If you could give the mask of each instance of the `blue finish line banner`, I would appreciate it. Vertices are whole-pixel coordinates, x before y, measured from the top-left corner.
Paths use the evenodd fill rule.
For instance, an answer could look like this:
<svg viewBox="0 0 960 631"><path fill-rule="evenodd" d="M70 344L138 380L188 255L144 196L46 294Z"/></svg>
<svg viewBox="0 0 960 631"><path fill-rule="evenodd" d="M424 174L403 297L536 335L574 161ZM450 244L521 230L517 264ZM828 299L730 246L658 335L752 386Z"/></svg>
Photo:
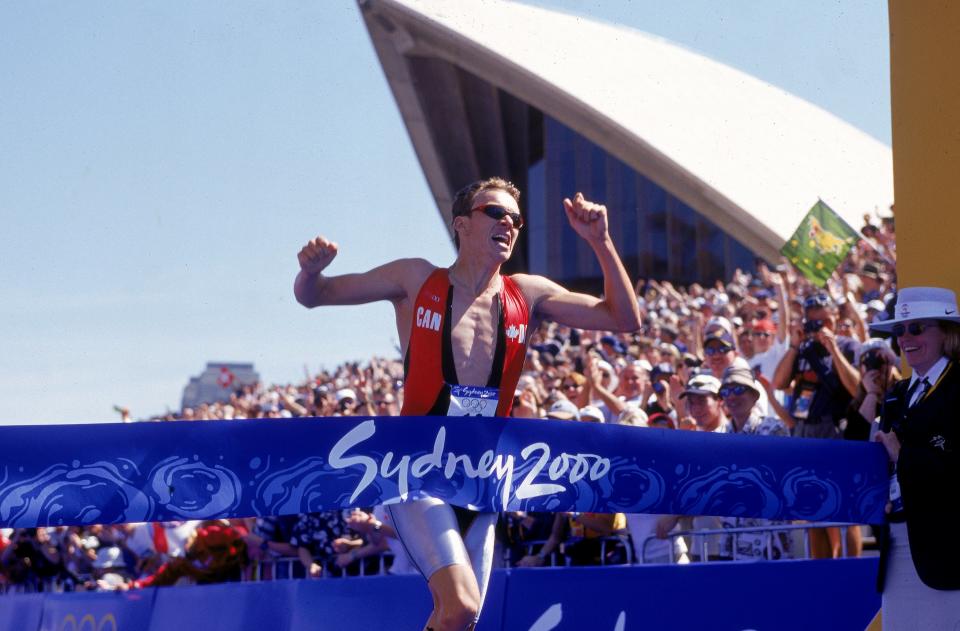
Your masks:
<svg viewBox="0 0 960 631"><path fill-rule="evenodd" d="M367 507L428 494L460 506L481 510L570 511L742 516L817 521L881 522L887 494L886 457L880 445L867 443L674 431L588 423L494 418L402 417L343 417L304 419L0 427L0 527L159 521L294 514L349 507Z"/></svg>

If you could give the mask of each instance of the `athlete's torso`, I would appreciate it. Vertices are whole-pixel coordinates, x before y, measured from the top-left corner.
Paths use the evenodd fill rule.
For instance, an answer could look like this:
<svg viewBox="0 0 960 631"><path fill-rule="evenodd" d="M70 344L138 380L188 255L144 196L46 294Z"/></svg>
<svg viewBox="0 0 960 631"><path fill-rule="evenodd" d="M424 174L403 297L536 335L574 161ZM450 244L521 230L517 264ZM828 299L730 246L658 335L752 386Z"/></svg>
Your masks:
<svg viewBox="0 0 960 631"><path fill-rule="evenodd" d="M512 406L513 395L525 359L529 309L520 289L510 277L502 276L502 289L486 300L457 295L450 283L448 270L440 268L433 271L421 287L412 306L412 315L405 359L406 374L402 415L456 415L507 416Z"/></svg>

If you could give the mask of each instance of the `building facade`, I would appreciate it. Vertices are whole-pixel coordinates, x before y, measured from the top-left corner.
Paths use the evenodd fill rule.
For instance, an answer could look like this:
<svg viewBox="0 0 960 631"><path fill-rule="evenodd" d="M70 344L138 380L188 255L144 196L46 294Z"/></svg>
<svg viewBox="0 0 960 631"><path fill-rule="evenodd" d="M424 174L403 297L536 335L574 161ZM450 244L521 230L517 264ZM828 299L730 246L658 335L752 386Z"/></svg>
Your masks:
<svg viewBox="0 0 960 631"><path fill-rule="evenodd" d="M202 374L190 378L182 394L181 409L194 408L201 404L209 404L217 402L226 402L230 400L230 396L240 390L245 386L253 386L259 382L259 374L255 371L253 363L213 362L208 362Z"/></svg>
<svg viewBox="0 0 960 631"><path fill-rule="evenodd" d="M521 209L528 219L506 270L544 274L574 288L597 290L602 276L591 250L567 225L561 201L578 191L610 208L611 233L632 277L687 283L729 279L736 268L750 269L757 257L776 262L779 249L818 198L825 200L855 227L864 213L892 204L892 156L889 148L813 105L727 66L643 33L514 2L498 1L448 3L440 0L360 0L360 7L373 43L445 225L450 229L450 207L455 191L471 181L495 175L510 178L522 190Z"/></svg>

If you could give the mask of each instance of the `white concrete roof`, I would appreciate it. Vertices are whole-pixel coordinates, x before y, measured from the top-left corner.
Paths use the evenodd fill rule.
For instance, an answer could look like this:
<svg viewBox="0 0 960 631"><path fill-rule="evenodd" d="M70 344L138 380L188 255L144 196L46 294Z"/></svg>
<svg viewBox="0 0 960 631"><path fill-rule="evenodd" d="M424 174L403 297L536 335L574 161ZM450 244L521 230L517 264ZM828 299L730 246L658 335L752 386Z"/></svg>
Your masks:
<svg viewBox="0 0 960 631"><path fill-rule="evenodd" d="M580 17L502 0L368 0L411 29L421 49L455 63L551 115L646 174L759 253L769 256L789 237L819 196L858 229L864 212L887 208L893 201L892 153L890 148L828 112L781 89L694 52L642 32Z"/></svg>

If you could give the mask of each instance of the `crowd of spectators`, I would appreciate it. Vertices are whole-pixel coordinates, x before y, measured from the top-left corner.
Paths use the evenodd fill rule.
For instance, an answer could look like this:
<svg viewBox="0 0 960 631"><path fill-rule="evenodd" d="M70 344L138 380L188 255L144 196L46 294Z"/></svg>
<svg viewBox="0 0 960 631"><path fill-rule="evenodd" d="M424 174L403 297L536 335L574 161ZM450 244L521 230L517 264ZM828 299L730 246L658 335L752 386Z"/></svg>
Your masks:
<svg viewBox="0 0 960 631"><path fill-rule="evenodd" d="M871 438L883 393L898 378L895 342L868 338L867 323L889 315L896 289L894 228L892 218L875 223L866 216L861 239L824 289L814 286L786 263L772 268L759 260L754 270L738 270L727 284L681 286L644 278L636 286L644 326L629 334L576 330L547 322L532 337L524 370L514 396L513 417L624 424L640 428L860 440ZM412 571L382 509L368 509L257 519L0 530L0 590L55 585L62 589L115 590L182 582L205 583L248 578L298 578ZM577 565L606 563L692 561L711 559L789 557L795 542L781 532L771 544L760 535L671 537L678 530L758 528L773 524L759 519L658 515L510 514L499 520L498 540L504 565L531 567L555 563ZM245 386L225 399L146 420L168 421L398 414L403 396L403 365L400 359L375 358L365 364L349 363L311 377L303 383L268 387L261 384ZM837 530L828 528L813 540L815 556L838 557L843 546ZM860 552L859 528L848 530L848 553ZM118 409L126 421L130 412ZM285 565L270 562L290 558Z"/></svg>

